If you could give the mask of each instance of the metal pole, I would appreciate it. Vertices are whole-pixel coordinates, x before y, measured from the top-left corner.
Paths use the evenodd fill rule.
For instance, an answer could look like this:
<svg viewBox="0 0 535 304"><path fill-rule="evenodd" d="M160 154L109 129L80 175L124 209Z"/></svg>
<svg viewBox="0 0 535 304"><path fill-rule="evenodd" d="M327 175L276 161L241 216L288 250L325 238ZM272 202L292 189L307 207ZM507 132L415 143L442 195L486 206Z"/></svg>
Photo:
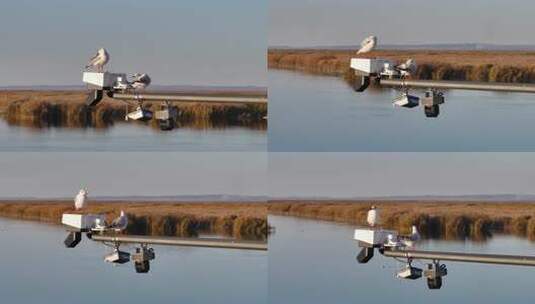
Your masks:
<svg viewBox="0 0 535 304"><path fill-rule="evenodd" d="M413 80L391 79L380 79L380 85L396 87L405 86L410 88L437 89L449 89L472 90L507 92L535 93L535 84L527 83L498 83L482 82L460 81L444 81L422 80Z"/></svg>
<svg viewBox="0 0 535 304"><path fill-rule="evenodd" d="M385 248L382 254L388 257L423 259L429 260L452 261L462 262L509 265L526 266L535 266L535 256L523 256L507 255L487 254L462 253L446 252L424 251L408 250L404 250Z"/></svg>
<svg viewBox="0 0 535 304"><path fill-rule="evenodd" d="M144 236L124 235L115 236L105 235L92 235L91 239L95 241L108 242L130 243L149 244L161 245L182 246L198 247L219 248L267 251L267 243L263 242L226 239L200 238L187 238L165 237Z"/></svg>
<svg viewBox="0 0 535 304"><path fill-rule="evenodd" d="M157 100L191 102L221 103L233 103L256 104L265 104L269 101L267 97L259 96L202 96L190 95L168 94L145 93L143 94L135 94L117 93L111 92L110 97L115 99L132 100L142 100L153 101Z"/></svg>

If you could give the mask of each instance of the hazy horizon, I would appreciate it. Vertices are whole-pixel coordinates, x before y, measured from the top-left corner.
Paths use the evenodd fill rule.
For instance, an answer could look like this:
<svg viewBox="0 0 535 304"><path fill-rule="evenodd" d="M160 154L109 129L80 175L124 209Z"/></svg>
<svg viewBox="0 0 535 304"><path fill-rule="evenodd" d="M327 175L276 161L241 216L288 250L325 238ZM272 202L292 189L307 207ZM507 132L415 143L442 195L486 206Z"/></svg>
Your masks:
<svg viewBox="0 0 535 304"><path fill-rule="evenodd" d="M306 46L311 45L357 45L365 37L373 34L379 37L379 45L390 44L482 43L501 44L535 44L535 38L530 34L530 30L535 24L531 15L535 8L535 3L524 0L502 1L492 1L478 0L470 1L454 0L445 2L436 0L413 0L380 2L369 0L354 1L350 0L270 0L269 5L269 34L268 45Z"/></svg>
<svg viewBox="0 0 535 304"><path fill-rule="evenodd" d="M2 42L0 65L6 73L0 74L0 86L23 85L72 85L81 84L81 74L83 67L99 47L106 47L111 55L108 71L132 73L145 72L151 76L153 84L170 85L246 85L263 86L267 84L265 51L267 46L266 36L267 18L267 3L263 1L235 0L222 1L210 0L158 0L147 2L134 2L126 0L75 2L65 0L37 1L5 0L0 15L0 38Z"/></svg>
<svg viewBox="0 0 535 304"><path fill-rule="evenodd" d="M535 166L535 153L269 153L269 197L325 197L334 198L361 197L465 196L486 196L505 195L530 196L534 194Z"/></svg>
<svg viewBox="0 0 535 304"><path fill-rule="evenodd" d="M122 152L72 153L4 152L0 161L0 197L9 198L72 198L83 187L88 187L89 197L116 196L144 196L209 195L215 194L257 196L267 195L266 179L267 158L264 152L183 152L177 153L155 152Z"/></svg>

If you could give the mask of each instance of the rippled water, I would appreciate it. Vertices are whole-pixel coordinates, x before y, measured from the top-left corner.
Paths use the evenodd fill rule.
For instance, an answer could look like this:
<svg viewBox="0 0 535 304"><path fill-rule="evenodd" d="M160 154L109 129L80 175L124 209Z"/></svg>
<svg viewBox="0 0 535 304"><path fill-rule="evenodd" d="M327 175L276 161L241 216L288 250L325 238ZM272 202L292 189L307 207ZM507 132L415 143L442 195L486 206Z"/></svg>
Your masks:
<svg viewBox="0 0 535 304"><path fill-rule="evenodd" d="M153 128L133 123L120 123L105 129L96 129L48 128L38 129L25 127L9 126L4 120L0 119L0 151L206 151L265 151L267 146L267 132L263 130L258 130L239 127L232 127L221 129L206 129L202 130L187 128L179 128L171 131L163 132Z"/></svg>
<svg viewBox="0 0 535 304"><path fill-rule="evenodd" d="M357 93L341 78L314 76L294 72L271 70L269 74L269 142L268 147L270 151L330 151L334 152L355 151L438 151L442 152L455 151L535 151L535 95L529 94L497 93L472 91L450 91L445 93L446 103L440 107L441 113L438 118L426 118L422 108L393 108L392 99L398 94L393 89L377 90L369 89L363 93Z"/></svg>
<svg viewBox="0 0 535 304"><path fill-rule="evenodd" d="M3 303L182 303L267 303L267 254L263 252L200 248L184 248L155 246L156 260L151 263L151 272L147 274L136 274L132 263L116 266L105 263L102 259L109 249L101 244L84 239L75 249L66 249L62 243L66 233L61 227L29 222L0 219L0 241L2 245L0 252L0 292Z"/></svg>
<svg viewBox="0 0 535 304"><path fill-rule="evenodd" d="M535 279L535 268L525 267L446 262L448 273L440 290L428 290L425 279L413 281L396 279L393 274L402 265L392 259L377 254L368 264L358 264L355 258L359 250L356 243L352 238L354 227L346 225L287 217L269 216L269 222L277 231L269 238L269 287L270 303L467 303L484 303L531 302L535 293L532 286ZM496 253L524 255L535 255L535 244L523 239L507 236L496 236L485 243L440 241L427 241L420 244L419 249L465 252Z"/></svg>

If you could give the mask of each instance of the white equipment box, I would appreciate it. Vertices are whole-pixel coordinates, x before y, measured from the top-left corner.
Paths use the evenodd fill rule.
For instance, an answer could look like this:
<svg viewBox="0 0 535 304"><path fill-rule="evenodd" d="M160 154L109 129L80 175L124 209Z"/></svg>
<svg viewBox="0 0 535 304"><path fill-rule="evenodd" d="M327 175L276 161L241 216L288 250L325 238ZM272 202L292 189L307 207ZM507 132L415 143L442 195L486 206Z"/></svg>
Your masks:
<svg viewBox="0 0 535 304"><path fill-rule="evenodd" d="M105 215L99 214L68 214L66 213L62 215L62 224L78 230L89 230L95 227L95 222L98 218L104 223L106 218Z"/></svg>
<svg viewBox="0 0 535 304"><path fill-rule="evenodd" d="M355 229L354 235L354 239L361 242L374 246L378 246L383 245L388 242L389 235L391 239L397 239L398 235L396 231L377 229Z"/></svg>
<svg viewBox="0 0 535 304"><path fill-rule="evenodd" d="M83 72L83 82L94 88L99 89L110 89L114 88L119 89L123 89L128 87L128 84L126 74L120 73L116 73L102 72L104 73L96 72Z"/></svg>
<svg viewBox="0 0 535 304"><path fill-rule="evenodd" d="M352 58L350 62L350 67L355 70L362 74L368 75L372 74L373 75L379 75L385 71L385 70L389 70L393 67L393 63L391 61L383 59L379 59L357 58Z"/></svg>

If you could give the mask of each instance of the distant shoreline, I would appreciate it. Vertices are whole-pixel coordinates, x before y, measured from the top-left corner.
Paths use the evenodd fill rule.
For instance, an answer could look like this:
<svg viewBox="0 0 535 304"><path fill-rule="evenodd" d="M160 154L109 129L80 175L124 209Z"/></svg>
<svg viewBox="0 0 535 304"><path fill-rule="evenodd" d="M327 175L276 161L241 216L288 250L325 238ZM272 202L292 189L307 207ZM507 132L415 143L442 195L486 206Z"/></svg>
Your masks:
<svg viewBox="0 0 535 304"><path fill-rule="evenodd" d="M87 91L69 90L65 91L21 90L0 90L0 112L9 125L37 128L59 127L74 128L106 128L116 123L123 123L126 113L126 103L112 99L106 96L98 105L92 108L86 105ZM176 120L179 127L187 127L195 129L205 129L233 127L242 127L260 130L267 130L267 122L264 118L267 114L267 105L260 104L250 105L225 103L177 102L171 102L171 106L176 108L178 114ZM266 96L268 92L236 91L219 91L215 90L208 92L191 91L186 93L194 95L225 96L231 95L236 96ZM146 107L153 110L159 108L160 102L147 103ZM147 125L155 128L159 128L157 120L151 120ZM135 107L131 105L129 111L133 111Z"/></svg>
<svg viewBox="0 0 535 304"><path fill-rule="evenodd" d="M110 220L117 216L121 209L125 211L129 218L129 225L126 232L130 234L191 237L203 233L215 234L243 239L266 240L268 231L267 216L267 208L265 204L254 202L205 202L201 203L181 202L144 202L140 201L132 202L128 201L112 202L99 201L94 203L90 201L87 207L83 209L81 213L103 213ZM62 214L68 212L75 213L73 201L58 201L52 200L32 201L13 200L0 202L0 216L7 218L28 220L60 224Z"/></svg>
<svg viewBox="0 0 535 304"><path fill-rule="evenodd" d="M301 49L297 48L279 49L270 48L268 52L268 68L291 70L314 74L341 77L351 84L355 78L354 73L349 66L350 59L355 57L372 58L382 58L392 60L399 63L411 58L415 60L418 66L416 73L412 75L414 79L441 80L460 80L490 82L535 83L535 50L525 51L515 51L459 50L379 50L357 56L356 49Z"/></svg>
<svg viewBox="0 0 535 304"><path fill-rule="evenodd" d="M388 200L371 200L323 200L319 201L307 200L274 200L269 202L268 209L269 214L291 216L338 222L357 225L365 225L367 212L372 205L377 206L381 213L381 222L384 227L400 230L401 232L408 233L412 225L416 225L425 237L429 238L462 239L467 238L477 240L483 240L489 237L494 233L502 233L513 234L535 240L535 202L502 201L498 202L470 201L452 201L414 200L410 201Z"/></svg>

